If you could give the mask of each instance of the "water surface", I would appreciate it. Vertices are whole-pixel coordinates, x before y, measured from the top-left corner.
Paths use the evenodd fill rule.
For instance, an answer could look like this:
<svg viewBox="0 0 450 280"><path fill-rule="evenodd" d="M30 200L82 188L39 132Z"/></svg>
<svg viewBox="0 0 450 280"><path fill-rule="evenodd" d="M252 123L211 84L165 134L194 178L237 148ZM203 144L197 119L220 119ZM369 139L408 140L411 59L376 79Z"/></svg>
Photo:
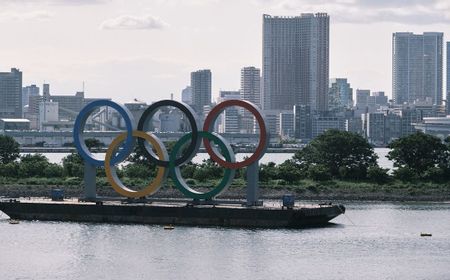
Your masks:
<svg viewBox="0 0 450 280"><path fill-rule="evenodd" d="M347 204L347 215L334 219L335 225L329 227L299 230L257 230L189 227L177 227L171 231L164 230L161 226L97 224L54 222L22 222L17 225L9 225L3 216L0 221L0 279L7 279L450 279L450 204L399 203L389 204L367 203L361 204ZM420 237L420 232L431 232L433 237Z"/></svg>

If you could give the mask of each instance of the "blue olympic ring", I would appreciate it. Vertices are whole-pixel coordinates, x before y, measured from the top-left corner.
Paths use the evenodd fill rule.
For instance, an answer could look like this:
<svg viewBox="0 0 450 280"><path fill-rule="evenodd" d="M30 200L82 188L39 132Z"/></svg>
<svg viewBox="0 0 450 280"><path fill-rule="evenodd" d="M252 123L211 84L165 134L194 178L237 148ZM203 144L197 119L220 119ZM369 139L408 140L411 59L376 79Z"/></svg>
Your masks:
<svg viewBox="0 0 450 280"><path fill-rule="evenodd" d="M111 159L111 163L115 164L124 160L134 148L134 143L133 132L136 126L133 115L125 106L109 100L97 100L87 104L82 110L81 110L76 119L74 125L74 143L81 157L93 166L104 166L105 161L96 159L94 157L86 145L82 136L85 124L90 114L98 108L100 107L107 106L116 110L123 118L126 124L127 136L122 149L119 149L118 153Z"/></svg>

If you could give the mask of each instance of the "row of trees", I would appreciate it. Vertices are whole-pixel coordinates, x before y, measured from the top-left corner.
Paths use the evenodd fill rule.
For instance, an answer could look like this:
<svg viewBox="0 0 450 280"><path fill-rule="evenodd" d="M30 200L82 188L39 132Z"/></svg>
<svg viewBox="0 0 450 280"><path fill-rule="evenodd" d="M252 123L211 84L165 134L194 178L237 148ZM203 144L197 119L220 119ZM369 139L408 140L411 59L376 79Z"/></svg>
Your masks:
<svg viewBox="0 0 450 280"><path fill-rule="evenodd" d="M322 134L312 141L304 148L296 152L293 158L277 166L272 163L262 165L260 176L262 181L277 179L285 180L292 183L301 179L324 180L334 179L347 180L367 180L379 183L384 183L392 179L399 179L403 181L424 180L439 182L450 180L450 136L443 142L437 137L419 132L393 141L388 147L390 151L387 156L394 164L395 170L390 175L388 169L382 168L377 164L377 157L372 146L362 137L353 133L335 130L329 130Z"/></svg>
<svg viewBox="0 0 450 280"><path fill-rule="evenodd" d="M63 165L49 162L48 158L41 154L27 154L17 158L15 161L0 164L0 177L18 178L41 177L50 178L73 177L83 176L83 166L81 160L79 164L73 161L79 156L74 154L67 157L63 161Z"/></svg>
<svg viewBox="0 0 450 280"><path fill-rule="evenodd" d="M399 179L403 181L419 180L444 181L450 180L450 137L443 142L438 138L427 134L417 133L395 140L389 145L390 151L387 157L392 160L396 168L391 175L387 169L379 167L377 163L377 157L372 146L362 137L353 133L335 130L329 130L319 136L302 149L296 152L293 158L278 165L272 162L260 165L260 181L267 182L274 180L282 180L289 184L294 184L303 179L311 179L317 181L334 179L343 180L362 180L383 183L393 179ZM2 135L0 139L0 176L21 178L26 177L83 177L83 162L79 154L71 154L63 159L62 165L50 163L46 157L40 154L19 156L19 145L12 137ZM147 160L137 145L134 152L129 158L130 163L118 169L119 176L134 178L148 178L156 175L156 167ZM203 181L222 178L223 169L209 159L200 164L189 163L182 168L183 177ZM100 144L88 139L86 144L93 149L99 148ZM237 170L237 177L245 177L245 169ZM97 175L104 176L104 171L100 169Z"/></svg>
<svg viewBox="0 0 450 280"><path fill-rule="evenodd" d="M21 156L20 153L19 144L12 137L4 135L0 135L0 177L20 178L37 177L55 178L58 177L82 177L84 168L82 158L77 154L71 154L64 158L61 165L49 162L48 158L41 154L26 154ZM90 139L85 140L87 146L92 150L95 150L105 145L96 139Z"/></svg>
<svg viewBox="0 0 450 280"><path fill-rule="evenodd" d="M73 153L63 158L61 165L49 162L48 158L41 154L27 154L20 156L19 144L13 138L8 136L0 135L0 177L18 178L41 177L48 178L83 177L84 167L83 159L77 154ZM119 167L117 171L119 177L138 178L151 178L156 176L157 168L145 156L137 144L134 151L127 160L131 163ZM184 178L189 178L204 182L210 179L217 179L222 177L223 169L221 168L211 160L206 160L200 164L189 163L182 168L182 174ZM91 151L95 151L104 146L103 144L93 139L86 139L86 144ZM105 177L105 172L103 168L98 168L96 176ZM173 147L174 143L168 143L169 150ZM239 176L243 172L237 172Z"/></svg>

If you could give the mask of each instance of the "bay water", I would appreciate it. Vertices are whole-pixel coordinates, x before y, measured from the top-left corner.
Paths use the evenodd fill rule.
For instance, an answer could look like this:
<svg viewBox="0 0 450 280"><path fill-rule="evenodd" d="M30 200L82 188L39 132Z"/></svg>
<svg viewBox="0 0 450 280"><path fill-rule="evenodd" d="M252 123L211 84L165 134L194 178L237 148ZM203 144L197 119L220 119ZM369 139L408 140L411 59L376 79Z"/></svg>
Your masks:
<svg viewBox="0 0 450 280"><path fill-rule="evenodd" d="M347 214L337 217L329 227L294 230L240 229L225 228L179 227L169 231L158 225L133 225L30 221L22 221L16 225L8 224L5 214L0 214L0 279L203 279L450 279L450 203L355 203L343 202L347 208ZM421 232L433 233L431 237L420 237Z"/></svg>

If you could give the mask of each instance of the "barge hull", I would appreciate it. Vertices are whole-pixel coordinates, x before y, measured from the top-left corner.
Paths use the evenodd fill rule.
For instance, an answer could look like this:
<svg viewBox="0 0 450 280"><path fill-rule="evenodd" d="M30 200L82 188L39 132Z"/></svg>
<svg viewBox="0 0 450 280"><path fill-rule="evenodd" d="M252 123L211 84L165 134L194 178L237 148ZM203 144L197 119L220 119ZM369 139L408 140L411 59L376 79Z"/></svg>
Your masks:
<svg viewBox="0 0 450 280"><path fill-rule="evenodd" d="M272 228L299 228L313 226L324 225L337 216L345 212L345 208L341 205L331 205L290 209L255 207L230 206L228 207L216 206L156 205L138 205L134 204L124 205L119 204L109 205L101 205L82 203L46 203L7 201L9 202L0 202L0 210L7 214L12 219L26 220L61 221L86 222L119 223L152 224L164 224L199 226L247 227Z"/></svg>

